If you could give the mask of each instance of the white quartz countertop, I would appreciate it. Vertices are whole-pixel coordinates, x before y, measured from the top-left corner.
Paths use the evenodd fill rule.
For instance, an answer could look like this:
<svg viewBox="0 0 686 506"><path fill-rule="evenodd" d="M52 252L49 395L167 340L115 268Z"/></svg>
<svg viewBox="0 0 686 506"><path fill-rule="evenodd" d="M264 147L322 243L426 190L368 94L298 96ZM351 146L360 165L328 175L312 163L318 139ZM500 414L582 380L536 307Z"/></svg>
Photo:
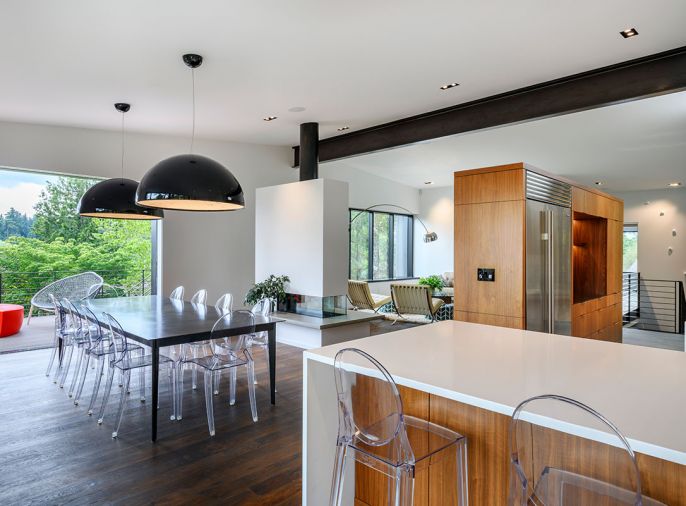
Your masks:
<svg viewBox="0 0 686 506"><path fill-rule="evenodd" d="M522 400L541 394L559 394L573 398L594 408L613 422L624 432L635 451L686 465L686 353L455 321L444 322L378 335L305 352L305 358L331 364L338 350L349 347L362 349L376 358L388 369L398 384L510 416ZM530 413L531 420L566 432L595 439L584 427L556 419L555 413Z"/></svg>

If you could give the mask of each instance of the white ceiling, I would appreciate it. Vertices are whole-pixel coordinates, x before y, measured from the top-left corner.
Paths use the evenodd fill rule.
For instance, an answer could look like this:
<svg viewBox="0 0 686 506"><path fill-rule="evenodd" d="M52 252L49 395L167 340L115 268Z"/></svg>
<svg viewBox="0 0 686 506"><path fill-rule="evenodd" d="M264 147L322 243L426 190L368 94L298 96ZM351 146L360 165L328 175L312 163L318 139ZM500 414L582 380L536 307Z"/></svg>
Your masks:
<svg viewBox="0 0 686 506"><path fill-rule="evenodd" d="M198 136L281 145L297 144L299 122L320 121L322 138L336 135L336 128L345 125L357 129L684 45L685 2L681 0L578 0L570 3L533 0L476 2L463 0L349 0L337 2L322 0L265 0L255 1L217 0L120 0L113 2L86 0L3 0L0 4L0 120L117 129L119 120L111 105L114 101L129 101L134 105L127 117L129 130L187 135L190 129L190 71L180 62L181 53L195 51L205 56L207 62L197 72ZM637 27L640 36L624 40L618 32L627 27ZM442 92L439 85L455 81L462 85ZM268 123L260 119L271 114L280 118ZM305 112L288 112L292 107L306 107Z"/></svg>
<svg viewBox="0 0 686 506"><path fill-rule="evenodd" d="M327 163L327 171L334 178L336 171L352 167L418 188L427 188L424 181L432 181L436 187L453 185L453 172L461 170L523 161L550 172L568 177L590 186L600 180L603 184L601 189L616 192L665 188L668 182L679 181L686 185L686 91L552 118L449 137L395 149Z"/></svg>

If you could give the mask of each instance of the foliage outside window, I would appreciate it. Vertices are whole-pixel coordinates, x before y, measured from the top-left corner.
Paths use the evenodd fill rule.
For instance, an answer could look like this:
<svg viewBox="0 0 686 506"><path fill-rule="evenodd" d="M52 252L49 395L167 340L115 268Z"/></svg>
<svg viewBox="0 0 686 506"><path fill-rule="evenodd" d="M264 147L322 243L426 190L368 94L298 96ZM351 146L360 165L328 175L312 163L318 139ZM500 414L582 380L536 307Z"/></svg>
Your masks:
<svg viewBox="0 0 686 506"><path fill-rule="evenodd" d="M375 211L367 211L350 209L350 221L351 219L349 246L350 258L349 275L350 279L359 280L381 280L402 279L412 277L413 249L413 232L414 218L409 215Z"/></svg>
<svg viewBox="0 0 686 506"><path fill-rule="evenodd" d="M43 188L33 208L33 214L21 213L12 207L4 212L0 211L0 300L4 303L27 304L33 294L41 288L54 280L84 271L97 271L108 284L124 287L126 292L132 295L150 293L151 286L152 230L150 221L81 218L76 212L77 203L84 192L99 180L75 177L45 175ZM10 181L17 178L17 171L0 170L0 187L5 186L11 191ZM34 173L18 172L29 177L38 178Z"/></svg>
<svg viewBox="0 0 686 506"><path fill-rule="evenodd" d="M623 241L623 272L638 272L638 226L634 224L624 224Z"/></svg>

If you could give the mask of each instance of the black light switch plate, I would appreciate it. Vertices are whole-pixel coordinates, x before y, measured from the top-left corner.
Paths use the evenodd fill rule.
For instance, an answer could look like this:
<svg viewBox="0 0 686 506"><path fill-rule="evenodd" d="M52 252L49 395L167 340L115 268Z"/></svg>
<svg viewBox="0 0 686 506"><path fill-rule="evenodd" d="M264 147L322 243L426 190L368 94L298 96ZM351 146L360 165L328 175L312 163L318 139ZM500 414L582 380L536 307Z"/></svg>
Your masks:
<svg viewBox="0 0 686 506"><path fill-rule="evenodd" d="M495 282L495 269L489 268L477 268L477 280L482 281Z"/></svg>

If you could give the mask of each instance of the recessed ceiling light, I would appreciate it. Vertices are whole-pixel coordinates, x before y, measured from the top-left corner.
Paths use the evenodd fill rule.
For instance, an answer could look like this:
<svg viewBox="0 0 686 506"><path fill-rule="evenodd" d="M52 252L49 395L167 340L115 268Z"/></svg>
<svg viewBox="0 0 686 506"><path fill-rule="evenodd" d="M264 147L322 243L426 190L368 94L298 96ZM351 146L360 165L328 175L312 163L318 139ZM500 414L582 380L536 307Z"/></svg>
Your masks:
<svg viewBox="0 0 686 506"><path fill-rule="evenodd" d="M459 86L459 83L453 82L455 83L446 84L441 86L440 89L442 90L446 90L455 87Z"/></svg>
<svg viewBox="0 0 686 506"><path fill-rule="evenodd" d="M620 31L620 34L625 38L629 38L638 35L638 31L634 28L629 28L631 29L627 29Z"/></svg>
<svg viewBox="0 0 686 506"><path fill-rule="evenodd" d="M670 187L678 187L682 186L682 183L680 182L671 182L667 185Z"/></svg>
<svg viewBox="0 0 686 506"><path fill-rule="evenodd" d="M272 121L277 119L277 117L275 116L268 116L264 118L263 117L263 121L268 121L266 122Z"/></svg>
<svg viewBox="0 0 686 506"><path fill-rule="evenodd" d="M301 106L294 106L287 110L290 112L302 112L306 110L306 108Z"/></svg>
<svg viewBox="0 0 686 506"><path fill-rule="evenodd" d="M595 181L595 185L600 186L604 185L603 184L603 182L601 181Z"/></svg>
<svg viewBox="0 0 686 506"><path fill-rule="evenodd" d="M432 181L425 181L424 184L427 185L431 185L435 183Z"/></svg>
<svg viewBox="0 0 686 506"><path fill-rule="evenodd" d="M351 128L348 126L345 126L337 128L337 131L343 131L348 130Z"/></svg>

